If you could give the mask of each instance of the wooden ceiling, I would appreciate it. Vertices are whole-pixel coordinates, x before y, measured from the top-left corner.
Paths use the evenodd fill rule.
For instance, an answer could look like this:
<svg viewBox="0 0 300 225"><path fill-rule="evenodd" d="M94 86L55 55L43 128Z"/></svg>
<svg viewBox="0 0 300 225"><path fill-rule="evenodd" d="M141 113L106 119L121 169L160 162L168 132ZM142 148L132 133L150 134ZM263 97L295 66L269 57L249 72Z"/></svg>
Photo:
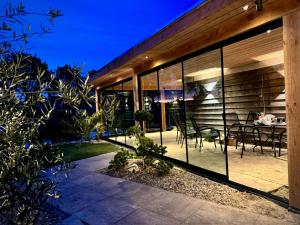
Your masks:
<svg viewBox="0 0 300 225"><path fill-rule="evenodd" d="M227 46L223 48L224 69L225 75L233 74L272 66L283 64L283 34L282 28L278 28ZM185 77L185 83L193 82L197 80L204 80L219 77L221 78L221 52L219 48L201 55L194 57L183 62L184 73ZM182 71L181 64L176 64L159 71L160 89L173 90L182 90L182 84L181 77ZM157 90L157 83L156 74L155 72L145 76L142 79L142 90Z"/></svg>
<svg viewBox="0 0 300 225"><path fill-rule="evenodd" d="M300 7L300 0L287 0L283 1L275 0L263 0L263 11L259 12L256 11L254 0L208 0L203 3L143 42L130 49L126 52L102 68L97 73L92 79L91 83L96 86L103 86L145 71L187 54L238 34L260 25L278 18ZM249 8L246 12L241 8L248 3Z"/></svg>

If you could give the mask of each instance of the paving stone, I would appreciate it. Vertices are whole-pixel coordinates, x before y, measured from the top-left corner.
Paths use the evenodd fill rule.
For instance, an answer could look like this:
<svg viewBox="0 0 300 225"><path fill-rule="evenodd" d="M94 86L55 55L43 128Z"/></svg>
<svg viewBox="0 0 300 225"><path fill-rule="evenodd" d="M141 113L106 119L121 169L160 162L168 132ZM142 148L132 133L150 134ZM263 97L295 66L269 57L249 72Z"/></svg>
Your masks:
<svg viewBox="0 0 300 225"><path fill-rule="evenodd" d="M127 202L119 200L112 198L106 198L106 199L98 202L94 204L91 204L80 211L76 213L76 216L80 218L84 221L91 225L113 224L114 223L127 216L136 210L136 207L127 203Z"/></svg>
<svg viewBox="0 0 300 225"><path fill-rule="evenodd" d="M69 217L62 222L63 223L57 224L60 225L84 225L84 223L82 223L82 222L78 217L74 216L71 216Z"/></svg>
<svg viewBox="0 0 300 225"><path fill-rule="evenodd" d="M262 225L267 224L265 225L271 224L278 225L283 224L287 225L292 223L265 216L259 215L249 212L241 210L231 207L220 205L210 202L203 201L205 203L201 205L199 210L188 218L183 224L216 224L225 225L229 224L233 225L237 225L241 224L246 225Z"/></svg>
<svg viewBox="0 0 300 225"><path fill-rule="evenodd" d="M149 204L156 199L160 199L166 193L162 190L160 189L152 190L155 189L151 187L146 185L143 185L138 188L133 188L127 191L123 191L116 194L112 197L126 201L139 207L142 207L148 204Z"/></svg>
<svg viewBox="0 0 300 225"><path fill-rule="evenodd" d="M108 197L104 195L105 194L90 191L88 190L84 190L84 194L82 190L80 191L82 192L74 192L68 195L69 194L64 193L61 198L57 201L55 205L62 210L70 214L73 214L88 206L96 204L97 202L106 198Z"/></svg>
<svg viewBox="0 0 300 225"><path fill-rule="evenodd" d="M157 224L162 225L167 224L215 224L228 224L232 225L239 224L248 225L267 224L288 224L287 222L278 220L268 217L254 214L247 211L240 210L236 208L219 205L215 203L199 199L195 199L184 195L166 191L145 185L107 176L103 174L96 173L95 170L102 167L106 167L114 154L107 154L76 162L79 165L71 172L68 180L61 179L58 188L62 192L62 197L59 202L52 202L57 205L66 212L72 213L72 216L66 219L62 225L70 224L79 225L83 221L91 225L114 224L127 224L132 225L139 224Z"/></svg>
<svg viewBox="0 0 300 225"><path fill-rule="evenodd" d="M121 220L120 221L115 224L117 225L174 225L181 224L181 222L169 217L164 216L144 209L139 209L137 210Z"/></svg>
<svg viewBox="0 0 300 225"><path fill-rule="evenodd" d="M299 223L291 223L293 222L289 223L288 223L284 221L273 218L272 218L265 216L258 216L258 220L257 218L255 225L289 225L287 224L294 225L299 225Z"/></svg>
<svg viewBox="0 0 300 225"><path fill-rule="evenodd" d="M169 192L164 191L161 196L155 198L150 201L144 203L146 204L140 206L143 207L141 208L147 209L152 211L178 220L183 221L198 210L201 201L198 201L198 199L194 199L181 194L180 194ZM156 192L155 188L152 192Z"/></svg>

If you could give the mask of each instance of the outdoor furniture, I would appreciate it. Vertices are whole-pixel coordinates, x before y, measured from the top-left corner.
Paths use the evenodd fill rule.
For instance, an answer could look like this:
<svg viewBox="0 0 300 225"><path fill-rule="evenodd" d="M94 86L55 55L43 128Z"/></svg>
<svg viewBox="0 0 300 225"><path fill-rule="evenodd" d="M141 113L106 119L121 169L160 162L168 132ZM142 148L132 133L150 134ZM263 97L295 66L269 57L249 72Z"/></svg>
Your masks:
<svg viewBox="0 0 300 225"><path fill-rule="evenodd" d="M254 142L253 152L254 152L256 147L259 146L260 146L262 155L263 153L262 142L261 138L261 134L260 130L258 126L255 126L254 121L257 120L259 113L251 111L248 114L246 122L243 126L242 124L242 146L241 158L243 157L243 153L245 149L245 142L247 137L252 137Z"/></svg>
<svg viewBox="0 0 300 225"><path fill-rule="evenodd" d="M222 145L220 141L221 140L220 131L214 128L202 125L198 125L195 119L196 118L191 117L190 119L194 129L196 132L196 142L195 147L197 147L198 141L198 137L200 140L199 146L200 146L199 150L201 151L201 149L203 146L203 138L206 138L214 141L215 148L217 147L216 144L216 139L219 138L220 148L221 146L221 151L223 151Z"/></svg>
<svg viewBox="0 0 300 225"><path fill-rule="evenodd" d="M174 113L172 113L173 120L176 128L176 142L179 143L179 138L181 133L181 129L178 121L179 121L176 114Z"/></svg>
<svg viewBox="0 0 300 225"><path fill-rule="evenodd" d="M271 143L271 146L274 151L274 155L276 158L276 144L279 148L279 157L281 154L281 149L283 144L286 143L286 126L281 124L273 123L274 124L266 125L255 125L247 124L243 125L242 131L243 141L243 145L242 149L241 158L243 157L243 152L245 149L245 140L247 135L249 135L249 132L247 132L247 129L252 129L254 143L253 152L257 146L260 146L261 150L262 155L263 154L263 150L262 143L263 142ZM267 138L264 142L261 137L263 136L264 134Z"/></svg>
<svg viewBox="0 0 300 225"><path fill-rule="evenodd" d="M190 126L186 126L186 125L187 124L183 123L178 124L180 125L181 133L181 147L183 147L183 143L185 142L186 138L186 137L190 137L196 135L196 131L192 128Z"/></svg>
<svg viewBox="0 0 300 225"><path fill-rule="evenodd" d="M278 147L278 152L279 158L281 155L281 150L283 146L283 144L287 144L287 137L286 128L282 126L274 126L274 132L273 137L274 135L273 142L274 155L276 158L276 144Z"/></svg>
<svg viewBox="0 0 300 225"><path fill-rule="evenodd" d="M241 142L243 141L242 124L241 124L238 116L237 113L222 113L222 118L223 116L224 121L226 121L226 143L228 143L228 139L229 137L233 137L236 138L236 150L239 141Z"/></svg>

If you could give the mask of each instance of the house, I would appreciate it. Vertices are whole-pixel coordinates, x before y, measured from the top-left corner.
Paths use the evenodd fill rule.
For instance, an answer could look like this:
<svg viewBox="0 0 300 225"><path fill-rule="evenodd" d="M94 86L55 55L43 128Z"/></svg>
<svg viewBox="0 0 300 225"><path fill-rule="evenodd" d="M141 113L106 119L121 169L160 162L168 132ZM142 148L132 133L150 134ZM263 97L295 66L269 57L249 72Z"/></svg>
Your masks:
<svg viewBox="0 0 300 225"><path fill-rule="evenodd" d="M133 47L99 70L92 78L92 83L96 91L96 103L105 113L107 128L103 138L129 146L133 146L133 140L126 136L126 129L134 124L133 112L139 109L150 111L155 117L145 125L146 135L150 137L157 143L167 146L167 157L177 163L191 170L276 199L288 203L291 209L300 209L300 123L300 0L207 0L144 41Z"/></svg>

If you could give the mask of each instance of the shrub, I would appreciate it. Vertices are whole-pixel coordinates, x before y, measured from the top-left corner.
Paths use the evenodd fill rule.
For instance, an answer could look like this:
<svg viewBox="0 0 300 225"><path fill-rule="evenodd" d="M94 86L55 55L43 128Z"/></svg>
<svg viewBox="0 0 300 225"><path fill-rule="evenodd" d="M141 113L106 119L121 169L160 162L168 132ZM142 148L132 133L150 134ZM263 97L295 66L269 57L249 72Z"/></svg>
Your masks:
<svg viewBox="0 0 300 225"><path fill-rule="evenodd" d="M153 165L155 159L154 157L158 155L163 155L167 152L165 146L154 144L153 140L147 137L143 136L141 136L139 140L140 142L140 144L138 148L136 149L137 155L142 157L143 158L144 166L149 166Z"/></svg>
<svg viewBox="0 0 300 225"><path fill-rule="evenodd" d="M143 122L151 121L153 119L153 115L150 112L142 110L139 110L134 113L135 120L139 123L140 127L142 127Z"/></svg>
<svg viewBox="0 0 300 225"><path fill-rule="evenodd" d="M167 161L160 160L156 165L156 171L158 176L164 176L169 174L171 169L173 168L173 164Z"/></svg>
<svg viewBox="0 0 300 225"><path fill-rule="evenodd" d="M108 168L111 171L121 171L125 169L125 168L128 164L128 159L133 158L133 154L126 150L122 149L114 156L114 159L110 161Z"/></svg>

